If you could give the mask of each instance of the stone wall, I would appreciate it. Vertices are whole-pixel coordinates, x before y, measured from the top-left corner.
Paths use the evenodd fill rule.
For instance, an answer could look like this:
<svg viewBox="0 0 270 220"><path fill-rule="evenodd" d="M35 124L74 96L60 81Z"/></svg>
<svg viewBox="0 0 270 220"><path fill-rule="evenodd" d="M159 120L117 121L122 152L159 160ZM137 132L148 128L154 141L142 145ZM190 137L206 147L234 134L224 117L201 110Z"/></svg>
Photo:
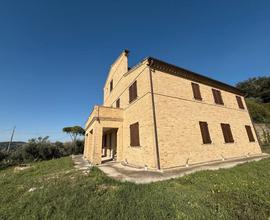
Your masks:
<svg viewBox="0 0 270 220"><path fill-rule="evenodd" d="M261 144L265 144L270 143L270 124L265 124L259 123L261 124L255 123L254 125L257 132L258 137L261 143Z"/></svg>

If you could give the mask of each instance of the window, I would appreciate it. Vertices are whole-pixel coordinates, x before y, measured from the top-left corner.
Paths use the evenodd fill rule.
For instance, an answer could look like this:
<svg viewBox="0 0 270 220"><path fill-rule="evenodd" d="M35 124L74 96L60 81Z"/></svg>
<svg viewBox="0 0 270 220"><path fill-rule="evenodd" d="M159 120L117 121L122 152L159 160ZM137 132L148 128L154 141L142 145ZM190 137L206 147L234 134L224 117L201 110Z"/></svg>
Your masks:
<svg viewBox="0 0 270 220"><path fill-rule="evenodd" d="M236 96L236 98L238 105L240 109L245 109L241 98L240 96Z"/></svg>
<svg viewBox="0 0 270 220"><path fill-rule="evenodd" d="M247 125L245 126L248 137L250 142L255 142L255 140L250 126Z"/></svg>
<svg viewBox="0 0 270 220"><path fill-rule="evenodd" d="M223 98L222 100L221 92L219 90L213 89L212 89L214 100L216 104L219 104L224 105Z"/></svg>
<svg viewBox="0 0 270 220"><path fill-rule="evenodd" d="M130 127L130 146L140 146L139 133L139 123L137 122L138 123L131 124Z"/></svg>
<svg viewBox="0 0 270 220"><path fill-rule="evenodd" d="M135 81L129 88L129 103L130 103L137 98L137 82Z"/></svg>
<svg viewBox="0 0 270 220"><path fill-rule="evenodd" d="M116 108L120 108L120 99L121 98L117 99L116 104Z"/></svg>
<svg viewBox="0 0 270 220"><path fill-rule="evenodd" d="M195 83L191 83L194 97L194 99L198 100L202 100L202 97L201 96L199 84Z"/></svg>
<svg viewBox="0 0 270 220"><path fill-rule="evenodd" d="M203 143L204 144L208 144L212 143L210 136L210 135L207 122L199 122L201 132Z"/></svg>
<svg viewBox="0 0 270 220"><path fill-rule="evenodd" d="M111 80L110 83L110 93L113 89L113 80Z"/></svg>
<svg viewBox="0 0 270 220"><path fill-rule="evenodd" d="M233 143L234 141L232 134L231 129L229 124L225 124L221 123L221 126L224 138L225 143Z"/></svg>

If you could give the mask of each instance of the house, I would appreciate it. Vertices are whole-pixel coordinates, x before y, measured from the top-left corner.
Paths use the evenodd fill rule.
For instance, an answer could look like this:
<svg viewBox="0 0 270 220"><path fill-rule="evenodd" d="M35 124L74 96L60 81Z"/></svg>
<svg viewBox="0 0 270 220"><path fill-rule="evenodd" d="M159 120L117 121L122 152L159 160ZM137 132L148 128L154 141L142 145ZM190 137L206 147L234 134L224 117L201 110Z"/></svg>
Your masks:
<svg viewBox="0 0 270 220"><path fill-rule="evenodd" d="M94 107L86 123L86 131L84 157L93 164L99 164L106 161L113 160L137 167L146 167L150 169L164 169L222 160L252 156L261 153L260 147L245 101L243 92L232 86L151 57L146 58L130 69L128 65L128 56L129 52L125 49L111 66L103 89L104 95L103 105Z"/></svg>

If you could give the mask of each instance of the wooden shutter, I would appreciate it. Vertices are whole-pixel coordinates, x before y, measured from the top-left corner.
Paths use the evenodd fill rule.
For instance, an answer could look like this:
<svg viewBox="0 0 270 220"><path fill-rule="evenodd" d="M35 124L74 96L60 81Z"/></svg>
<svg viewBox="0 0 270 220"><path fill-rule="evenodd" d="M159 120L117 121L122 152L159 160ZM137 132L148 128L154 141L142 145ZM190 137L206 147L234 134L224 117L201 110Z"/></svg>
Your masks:
<svg viewBox="0 0 270 220"><path fill-rule="evenodd" d="M202 100L202 97L201 96L199 84L193 83L191 83L194 97L196 100Z"/></svg>
<svg viewBox="0 0 270 220"><path fill-rule="evenodd" d="M137 81L136 81L132 84L133 88L133 100L132 101L136 99L137 97Z"/></svg>
<svg viewBox="0 0 270 220"><path fill-rule="evenodd" d="M116 108L120 108L120 99L121 98L117 99L116 104Z"/></svg>
<svg viewBox="0 0 270 220"><path fill-rule="evenodd" d="M224 138L225 143L233 143L234 141L232 134L231 129L229 124L223 124L222 122L221 126Z"/></svg>
<svg viewBox="0 0 270 220"><path fill-rule="evenodd" d="M217 94L219 102L219 104L222 104L223 106L224 103L222 98L221 91L217 90Z"/></svg>
<svg viewBox="0 0 270 220"><path fill-rule="evenodd" d="M210 136L210 135L207 122L199 122L201 132L203 143L204 144L208 144L212 143Z"/></svg>
<svg viewBox="0 0 270 220"><path fill-rule="evenodd" d="M247 125L245 126L248 137L250 142L255 142L255 140L250 126Z"/></svg>
<svg viewBox="0 0 270 220"><path fill-rule="evenodd" d="M132 102L132 98L133 96L132 92L133 92L132 88L132 84L129 88L129 103Z"/></svg>
<svg viewBox="0 0 270 220"><path fill-rule="evenodd" d="M137 98L137 82L135 81L129 88L129 102L131 102Z"/></svg>
<svg viewBox="0 0 270 220"><path fill-rule="evenodd" d="M111 80L110 83L110 91L114 90L113 89L113 80Z"/></svg>
<svg viewBox="0 0 270 220"><path fill-rule="evenodd" d="M236 98L238 105L240 109L244 109L244 106L242 100L240 96L236 96Z"/></svg>
<svg viewBox="0 0 270 220"><path fill-rule="evenodd" d="M219 90L213 89L212 90L212 91L215 103L218 104L219 104L223 105L224 103L222 98L221 93Z"/></svg>
<svg viewBox="0 0 270 220"><path fill-rule="evenodd" d="M130 126L130 146L140 146L139 131L139 123L138 122L131 125Z"/></svg>

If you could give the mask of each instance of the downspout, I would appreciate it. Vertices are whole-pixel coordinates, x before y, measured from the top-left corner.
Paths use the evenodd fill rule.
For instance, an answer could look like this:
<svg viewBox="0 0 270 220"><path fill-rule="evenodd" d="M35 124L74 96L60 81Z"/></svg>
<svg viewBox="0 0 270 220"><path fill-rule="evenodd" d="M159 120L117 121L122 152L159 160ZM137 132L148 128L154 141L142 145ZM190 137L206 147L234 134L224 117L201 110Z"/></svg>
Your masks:
<svg viewBox="0 0 270 220"><path fill-rule="evenodd" d="M156 145L156 157L157 169L159 170L161 169L160 162L159 146L158 143L157 126L156 117L155 104L153 88L152 72L151 65L153 64L153 60L148 60L149 71L150 81L151 94L152 104L153 117L154 127L155 147Z"/></svg>

